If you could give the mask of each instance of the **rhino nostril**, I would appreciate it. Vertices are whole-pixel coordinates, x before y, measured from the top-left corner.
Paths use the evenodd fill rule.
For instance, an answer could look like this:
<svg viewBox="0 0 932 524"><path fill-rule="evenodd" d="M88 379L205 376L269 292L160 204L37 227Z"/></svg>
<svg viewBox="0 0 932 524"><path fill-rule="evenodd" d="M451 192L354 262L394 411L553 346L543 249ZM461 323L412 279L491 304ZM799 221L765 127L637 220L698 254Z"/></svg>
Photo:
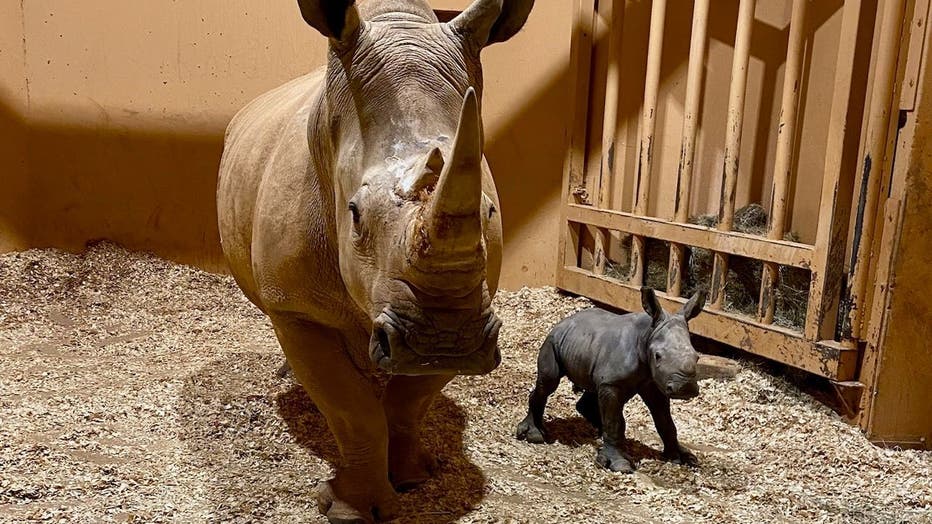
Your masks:
<svg viewBox="0 0 932 524"><path fill-rule="evenodd" d="M383 353L385 357L390 358L391 356L391 349L387 333L383 328L378 328L376 335L380 346Z"/></svg>

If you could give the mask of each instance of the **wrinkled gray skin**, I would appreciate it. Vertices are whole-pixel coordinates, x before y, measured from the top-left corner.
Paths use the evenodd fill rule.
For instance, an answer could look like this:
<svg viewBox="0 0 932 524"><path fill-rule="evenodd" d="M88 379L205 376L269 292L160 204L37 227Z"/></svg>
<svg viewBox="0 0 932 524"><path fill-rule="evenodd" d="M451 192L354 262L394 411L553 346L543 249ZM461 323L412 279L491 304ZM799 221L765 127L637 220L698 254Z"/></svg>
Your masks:
<svg viewBox="0 0 932 524"><path fill-rule="evenodd" d="M670 409L670 398L687 399L696 397L699 392L696 376L697 353L691 345L687 322L701 312L706 297L703 292L697 293L674 315L663 310L652 289L644 287L642 291L642 304L646 313L616 314L596 308L581 311L563 320L554 327L541 347L538 359L538 375L535 389L530 393L528 416L518 424L516 438L535 443L544 443L543 415L548 397L555 391L562 377L567 376L582 396L577 404L577 411L602 433L603 445L596 457L597 463L613 471L634 472L634 461L626 449L623 405L635 395L639 395L648 407L664 446L663 457L676 463L696 465L696 457L679 444Z"/></svg>
<svg viewBox="0 0 932 524"><path fill-rule="evenodd" d="M420 426L432 399L455 374L486 374L499 364L498 334L501 323L491 308L501 262L501 221L496 190L482 152L480 51L487 45L508 40L523 26L534 0L477 0L452 21L441 24L425 0L371 0L356 7L351 0L298 0L302 17L330 41L327 66L261 95L235 116L226 133L217 194L219 226L223 250L234 278L248 298L269 316L291 369L325 417L339 447L342 459L331 481L320 485L320 508L332 522L363 522L392 519L398 512L396 491L413 487L431 476L435 460L421 445ZM378 374L391 374L383 391Z"/></svg>

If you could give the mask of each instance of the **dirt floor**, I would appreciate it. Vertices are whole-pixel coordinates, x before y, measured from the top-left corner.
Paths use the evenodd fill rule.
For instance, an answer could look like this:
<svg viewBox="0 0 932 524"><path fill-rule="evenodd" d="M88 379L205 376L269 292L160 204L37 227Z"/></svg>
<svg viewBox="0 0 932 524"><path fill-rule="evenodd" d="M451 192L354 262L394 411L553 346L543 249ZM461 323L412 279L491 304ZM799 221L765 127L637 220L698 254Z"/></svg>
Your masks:
<svg viewBox="0 0 932 524"><path fill-rule="evenodd" d="M232 280L102 244L80 257L46 249L0 256L0 521L107 522L321 522L313 496L317 482L329 476L336 449L322 418L299 386L275 373L284 361L267 320L246 301ZM932 452L879 450L831 411L787 383L747 364L733 382L703 381L701 398L673 406L683 443L695 450L702 464L695 470L659 461L659 442L644 406L636 399L627 406L628 433L641 464L634 475L612 474L593 464L598 435L574 412L575 397L565 382L551 400L546 424L555 443L537 446L514 440L513 432L524 411L539 344L555 321L588 304L545 288L500 294L496 301L502 320L503 365L489 376L455 380L429 413L428 442L442 460L439 477L401 499L409 522L932 522Z"/></svg>

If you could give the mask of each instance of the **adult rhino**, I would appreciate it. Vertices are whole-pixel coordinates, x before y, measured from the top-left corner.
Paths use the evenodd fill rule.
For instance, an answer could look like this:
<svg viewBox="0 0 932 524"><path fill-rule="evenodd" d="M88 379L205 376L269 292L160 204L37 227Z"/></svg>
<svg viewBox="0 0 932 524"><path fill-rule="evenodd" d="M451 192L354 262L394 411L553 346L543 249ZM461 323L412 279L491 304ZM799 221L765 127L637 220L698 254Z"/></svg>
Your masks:
<svg viewBox="0 0 932 524"><path fill-rule="evenodd" d="M374 0L355 6L353 0L298 0L305 21L329 39L328 66L263 94L239 112L227 129L219 179L218 212L223 251L235 279L247 297L270 317L289 364L327 421L343 456L334 478L319 490L320 508L332 522L387 520L397 515L396 493L428 479L433 461L419 443L420 423L433 398L454 375L490 373L501 361L496 339L501 324L490 307L500 273L501 231L497 192L482 153L480 52L485 46L511 38L524 24L534 0L478 0L448 23L440 23L426 1Z"/></svg>

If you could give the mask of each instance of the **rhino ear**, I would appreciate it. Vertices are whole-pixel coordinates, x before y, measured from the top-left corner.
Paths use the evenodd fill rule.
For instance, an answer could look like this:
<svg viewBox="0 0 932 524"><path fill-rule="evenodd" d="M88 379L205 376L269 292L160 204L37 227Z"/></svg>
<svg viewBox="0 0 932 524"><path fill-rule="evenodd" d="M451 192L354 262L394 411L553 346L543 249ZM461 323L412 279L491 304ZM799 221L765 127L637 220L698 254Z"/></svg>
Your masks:
<svg viewBox="0 0 932 524"><path fill-rule="evenodd" d="M680 312L685 318L688 321L697 316L703 309L706 299L706 293L704 290L700 290L693 295L682 308Z"/></svg>
<svg viewBox="0 0 932 524"><path fill-rule="evenodd" d="M459 33L471 36L481 47L508 40L518 32L524 25L534 4L534 0L475 0L468 8L450 22L451 26Z"/></svg>
<svg viewBox="0 0 932 524"><path fill-rule="evenodd" d="M653 289L644 285L641 289L641 298L643 310L652 317L654 326L661 321L663 317L663 310L659 302Z"/></svg>
<svg viewBox="0 0 932 524"><path fill-rule="evenodd" d="M356 33L360 24L359 16L354 0L297 0L303 18L311 26L328 38L340 42L349 41Z"/></svg>

